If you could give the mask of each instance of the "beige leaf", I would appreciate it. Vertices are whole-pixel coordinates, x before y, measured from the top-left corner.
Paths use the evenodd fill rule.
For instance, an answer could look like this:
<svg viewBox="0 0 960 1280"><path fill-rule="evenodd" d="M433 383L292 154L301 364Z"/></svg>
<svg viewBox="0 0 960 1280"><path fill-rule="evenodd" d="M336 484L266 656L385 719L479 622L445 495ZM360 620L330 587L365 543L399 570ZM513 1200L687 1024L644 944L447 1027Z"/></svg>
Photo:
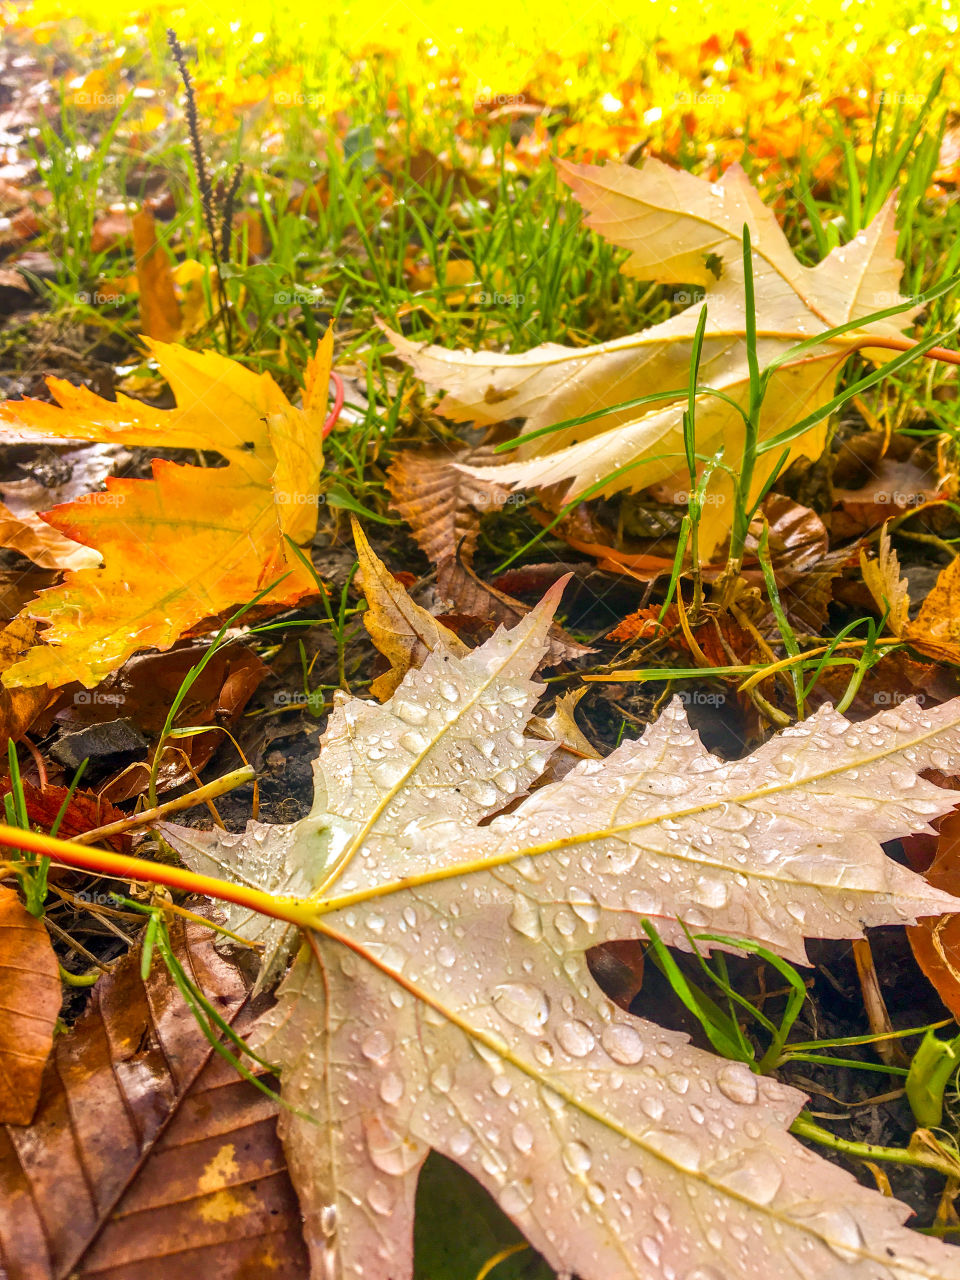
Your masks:
<svg viewBox="0 0 960 1280"><path fill-rule="evenodd" d="M891 632L914 648L938 661L960 664L960 558L956 558L942 570L914 620L909 619L910 604L907 578L901 578L898 558L891 546L889 534L885 528L881 534L877 559L871 560L861 551L861 565L864 581L880 609L888 613L887 624Z"/></svg>
<svg viewBox="0 0 960 1280"><path fill-rule="evenodd" d="M864 582L880 610L887 613L887 625L895 636L902 636L909 623L909 607L908 582L901 577L898 556L892 547L889 533L885 527L881 535L876 559L870 559L863 549L860 554L860 564Z"/></svg>
<svg viewBox="0 0 960 1280"><path fill-rule="evenodd" d="M100 554L94 549L70 539L35 514L27 512L16 513L0 502L0 546L16 551L40 567L58 570L96 568L102 563Z"/></svg>
<svg viewBox="0 0 960 1280"><path fill-rule="evenodd" d="M746 353L742 227L750 226L757 305L758 354L761 368L817 333L893 304L901 271L896 251L893 202L887 203L868 228L813 269L798 263L772 211L764 205L739 166L731 166L716 184L650 159L640 169L618 164L595 166L559 162L559 170L589 214L588 224L613 243L632 251L624 270L645 280L702 285L709 314L701 361L701 381L746 407L749 381ZM701 308L695 305L639 333L591 347L575 348L549 343L520 354L452 352L388 333L396 349L431 389L447 389L440 413L481 424L523 417L526 433L583 415L608 410L590 422L531 440L513 461L494 468L469 468L469 474L518 487L543 487L567 481L567 501L590 491L608 493L660 483L689 488L681 434L691 347ZM852 349L863 346L864 331L851 331L785 363L772 378L760 417L761 442L794 425L831 399L836 374ZM743 448L743 422L735 407L713 396L697 399L697 453L710 457L723 444L726 463L738 464ZM727 536L732 518L731 483L725 472L717 471L708 487L700 542L706 555ZM788 460L822 453L826 428L823 422L792 443ZM622 402L657 392L677 392L676 398L647 410L614 408ZM911 311L867 327L869 333L898 339ZM759 457L750 498L757 496L778 457L776 449ZM879 361L891 352L869 347L865 354Z"/></svg>
<svg viewBox="0 0 960 1280"><path fill-rule="evenodd" d="M477 466L498 461L492 448L483 446L475 449L409 450L397 453L390 465L387 482L393 506L410 526L419 546L435 565L457 554L467 565L471 564L477 540L480 518L484 512L500 510L510 498L509 489L490 480L479 480L460 469L460 464Z"/></svg>

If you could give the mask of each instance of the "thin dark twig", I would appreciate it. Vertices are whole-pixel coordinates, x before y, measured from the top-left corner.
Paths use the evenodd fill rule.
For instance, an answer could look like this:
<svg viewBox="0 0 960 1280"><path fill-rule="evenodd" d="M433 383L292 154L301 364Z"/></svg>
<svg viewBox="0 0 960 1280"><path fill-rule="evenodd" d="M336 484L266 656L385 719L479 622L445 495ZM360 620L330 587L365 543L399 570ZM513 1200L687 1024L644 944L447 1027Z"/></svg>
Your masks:
<svg viewBox="0 0 960 1280"><path fill-rule="evenodd" d="M225 292L214 209L214 196L202 148L195 93L184 50L173 30L167 29L168 44L184 85L186 103L185 107L197 181L216 274L218 300L224 320L225 341L228 355L232 353L232 320Z"/></svg>

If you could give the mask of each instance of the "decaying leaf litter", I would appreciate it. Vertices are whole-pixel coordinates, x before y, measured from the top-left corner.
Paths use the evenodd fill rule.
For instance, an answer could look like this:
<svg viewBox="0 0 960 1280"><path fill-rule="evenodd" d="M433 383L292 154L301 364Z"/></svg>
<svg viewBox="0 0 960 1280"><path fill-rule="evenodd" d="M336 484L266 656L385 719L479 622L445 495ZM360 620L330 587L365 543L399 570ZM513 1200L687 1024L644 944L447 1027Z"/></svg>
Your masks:
<svg viewBox="0 0 960 1280"><path fill-rule="evenodd" d="M437 316L526 305L466 257L408 269L410 285L437 287L439 310L385 289L371 304L343 293L333 315L310 315L319 293L297 287L292 326L262 325L263 279L226 269L234 236L265 265L283 241L278 220L236 211L239 168L204 195L207 161L196 145L200 240L171 267L161 198L99 226L100 246L133 244L136 306L156 363L113 375L15 387L2 413L19 469L3 495L8 565L2 713L15 743L5 787L9 846L3 945L17 976L0 1050L6 1069L3 1257L12 1274L168 1275L188 1261L230 1274L441 1276L471 1273L747 1277L789 1262L799 1274L947 1276L959 1273L953 1246L905 1227L904 1195L933 1233L951 1241L956 1145L948 1008L953 1008L951 822L956 752L954 477L951 434L950 259L902 284L905 215L882 182L876 135L862 204L839 239L805 206L806 237L733 165L696 177L667 154L633 165L559 164L590 217L579 242L623 244L628 275L676 287L671 316L617 307L619 331L538 323L499 341L437 323ZM322 220L338 187L355 214L359 186L332 167L292 218ZM436 1209L451 1193L473 1236L467 1254L445 1236ZM484 188L483 163L442 186L464 209ZM359 165L364 200L404 186L385 154L376 179ZM431 1149L477 1179L419 1179ZM133 1123L122 1139L107 1120L118 1078ZM145 1082L176 1039L191 1066ZM358 529L351 549L341 511L358 512L382 559ZM356 253L376 284L378 231ZM207 802L198 826L176 826L175 811ZM404 375L374 323L420 376Z"/></svg>

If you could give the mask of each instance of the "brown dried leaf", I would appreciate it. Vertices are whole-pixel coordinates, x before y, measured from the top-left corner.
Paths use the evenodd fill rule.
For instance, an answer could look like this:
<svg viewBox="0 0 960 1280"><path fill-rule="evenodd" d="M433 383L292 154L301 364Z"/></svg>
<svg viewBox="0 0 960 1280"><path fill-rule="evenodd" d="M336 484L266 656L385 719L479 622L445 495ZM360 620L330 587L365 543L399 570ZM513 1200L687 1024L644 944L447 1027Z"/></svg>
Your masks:
<svg viewBox="0 0 960 1280"><path fill-rule="evenodd" d="M78 789L73 795L60 823L58 834L61 839L71 839L101 826L121 820L128 816L94 791ZM62 785L51 785L41 788L26 779L21 781L25 805L30 824L44 830L50 830L58 816L69 789ZM108 844L118 852L130 853L131 839L129 834L121 832L104 839L103 843ZM10 781L8 777L0 783L0 797L10 791Z"/></svg>
<svg viewBox="0 0 960 1280"><path fill-rule="evenodd" d="M129 213L122 209L112 209L94 221L90 245L90 253L96 255L126 246L134 235L134 224Z"/></svg>
<svg viewBox="0 0 960 1280"><path fill-rule="evenodd" d="M388 472L387 487L392 499L392 505L409 525L419 546L434 564L459 553L466 564L472 563L481 514L485 511L498 510L511 498L509 489L490 480L478 479L459 470L458 463L477 466L494 464L498 459L491 446L475 448L405 451L395 455Z"/></svg>
<svg viewBox="0 0 960 1280"><path fill-rule="evenodd" d="M834 480L833 500L836 507L831 520L831 528L835 541L855 536L866 530L875 528L891 517L935 499L941 494L942 483L935 466L912 438L894 435L886 445L883 432L871 431L846 442L838 457Z"/></svg>
<svg viewBox="0 0 960 1280"><path fill-rule="evenodd" d="M270 671L251 647L235 643L219 648L195 680L181 706L177 723L205 728L209 731L176 741L163 757L158 776L158 789L164 792L187 782L205 766L225 740L225 733L238 719L250 698ZM162 729L168 710L187 673L203 656L205 645L186 645L164 652L134 656L93 691L75 691L70 702L57 711L56 722L67 731L115 720L119 715L132 720L147 737L156 737ZM97 791L106 800L117 804L140 794L146 788L150 765L138 761L100 784Z"/></svg>
<svg viewBox="0 0 960 1280"><path fill-rule="evenodd" d="M643 986L645 962L645 943L635 939L622 939L599 944L589 949L586 954L586 959L591 975L606 995L621 1008L629 1012L630 1008Z"/></svg>
<svg viewBox="0 0 960 1280"><path fill-rule="evenodd" d="M460 612L489 620L492 629L496 625L512 626L530 612L529 606L481 581L471 569L450 558L440 564L437 574L437 589ZM596 650L577 641L555 622L549 628L545 666L554 666L596 652Z"/></svg>
<svg viewBox="0 0 960 1280"><path fill-rule="evenodd" d="M28 913L17 892L0 886L0 969L2 973L0 1009L0 1123L29 1124L39 1098L43 1071L53 1044L54 1029L62 1001L58 964L44 922Z"/></svg>
<svg viewBox="0 0 960 1280"><path fill-rule="evenodd" d="M829 549L829 538L826 527L816 512L779 493L772 493L764 500L762 511L769 525L768 548L771 562L780 573L792 572L798 574L814 569L827 556ZM753 556L757 556L759 540L752 532L747 539L747 549Z"/></svg>
<svg viewBox="0 0 960 1280"><path fill-rule="evenodd" d="M0 315L7 315L28 307L33 303L36 296L30 284L24 274L15 267L0 267Z"/></svg>
<svg viewBox="0 0 960 1280"><path fill-rule="evenodd" d="M451 162L449 157L439 156L425 147L420 147L415 151L404 149L401 153L385 154L379 157L384 168L388 172L393 190L400 196L411 190L428 191L438 198L447 194L456 201L470 195L483 195L495 198L495 190L475 173Z"/></svg>
<svg viewBox="0 0 960 1280"><path fill-rule="evenodd" d="M887 651L881 661L867 671L850 706L851 713L858 717L870 715L883 707L900 704L914 697L922 707L945 702L960 695L960 672L944 664L916 658L906 648ZM838 702L845 694L851 677L849 667L826 667L810 693L811 706L815 707L826 701Z"/></svg>
<svg viewBox="0 0 960 1280"><path fill-rule="evenodd" d="M752 661L757 647L755 638L728 615L708 614L690 625L695 641L711 666L720 667ZM661 606L654 605L640 608L620 622L609 634L609 639L624 642L662 640L676 650L687 653L691 652L680 624L678 606L671 605L660 622Z"/></svg>
<svg viewBox="0 0 960 1280"><path fill-rule="evenodd" d="M591 577L605 586L609 586L609 580L605 581L593 563L585 561L551 561L543 563L523 565L508 569L496 576L492 583L497 589L512 596L520 596L530 593L539 597L561 577L569 574L573 575L573 587Z"/></svg>
<svg viewBox="0 0 960 1280"><path fill-rule="evenodd" d="M828 534L824 523L814 511L781 494L773 493L765 499L762 510L769 524L768 550L782 605L789 621L797 630L817 635L822 630L832 598L832 587L849 555L846 550L830 551ZM742 573L745 580L762 587L763 577L757 554L759 540L752 535L748 539L748 560ZM780 635L772 610L757 622L764 634Z"/></svg>
<svg viewBox="0 0 960 1280"><path fill-rule="evenodd" d="M131 953L95 986L90 1008L70 1034L60 1038L45 1077L37 1116L30 1127L8 1126L0 1135L0 1251L10 1280L169 1280L170 1276L275 1277L279 1280L301 1280L307 1268L298 1212L275 1131L275 1106L217 1057L158 960L145 985L139 977L139 954ZM181 962L225 1019L243 1032L247 996L238 971L215 951L209 929L175 920L170 931Z"/></svg>
<svg viewBox="0 0 960 1280"><path fill-rule="evenodd" d="M21 570L0 568L0 626L10 622L20 614L25 604L34 598L43 590L54 584L58 576L56 571L35 569Z"/></svg>
<svg viewBox="0 0 960 1280"><path fill-rule="evenodd" d="M917 616L912 622L909 618L910 603L907 578L901 578L898 558L891 546L889 534L883 530L876 560L869 560L865 552L861 552L861 566L864 580L879 608L888 612L887 623L891 632L921 652L937 661L960 664L960 558L955 559L941 571L933 588L924 601Z"/></svg>
<svg viewBox="0 0 960 1280"><path fill-rule="evenodd" d="M612 531L604 528L594 519L594 513L587 503L581 503L551 529L552 535L560 538L572 548L598 559L598 568L649 582L661 576L669 576L673 565L673 558L647 553L625 551L609 544L605 539L612 536ZM549 516L533 507L528 509L532 518L545 526L551 521Z"/></svg>

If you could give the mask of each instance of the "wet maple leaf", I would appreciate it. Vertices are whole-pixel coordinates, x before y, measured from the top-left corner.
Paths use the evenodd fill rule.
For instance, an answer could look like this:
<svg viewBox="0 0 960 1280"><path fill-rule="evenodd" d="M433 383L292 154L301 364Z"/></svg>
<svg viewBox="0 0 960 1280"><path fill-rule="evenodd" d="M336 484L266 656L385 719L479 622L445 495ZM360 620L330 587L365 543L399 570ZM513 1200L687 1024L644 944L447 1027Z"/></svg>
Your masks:
<svg viewBox="0 0 960 1280"><path fill-rule="evenodd" d="M589 215L586 223L615 245L631 250L623 271L640 279L703 288L708 314L700 380L745 408L749 391L742 240L743 224L750 225L757 306L758 355L761 369L816 334L901 301L892 199L865 230L813 268L799 264L772 210L763 204L741 168L733 164L715 184L649 158L640 170L626 165L595 166L558 162L559 171ZM514 486L543 487L567 481L567 502L608 480L598 492L635 491L659 483L688 490L682 430L691 347L701 308L693 304L664 322L627 337L579 349L550 342L519 354L447 351L386 331L397 352L430 388L447 390L438 411L456 420L487 424L523 417L525 434L589 413L610 410L588 423L544 435L520 448L519 459L493 468L468 467L469 475ZM875 322L786 361L772 378L760 417L760 442L796 424L830 400L837 373L852 350L865 345L865 333L900 338L911 311L890 320ZM705 395L699 398L696 422L698 455L710 457L723 443L726 463L738 465L745 433L740 413L727 401ZM732 515L731 478L718 468L709 484L701 525L701 546L707 556L729 531ZM826 423L822 421L792 443L788 460L819 456L825 444ZM675 391L677 398L647 410L613 407L643 395ZM775 449L759 457L750 498L758 496L779 454ZM891 352L866 347L866 355L881 361Z"/></svg>
<svg viewBox="0 0 960 1280"><path fill-rule="evenodd" d="M246 835L162 827L189 865L279 894L310 895L320 918L252 1039L269 1061L280 1063L288 1109L279 1117L291 1174L301 1200L314 1277L409 1278L416 1177L430 1147L450 1156L480 1181L557 1270L589 1280L738 1280L781 1273L820 1280L960 1278L960 1254L941 1242L903 1230L907 1207L858 1185L850 1174L816 1157L784 1131L804 1103L800 1092L690 1046L685 1037L626 1014L591 984L585 952L598 942L640 935L640 918L656 915L662 937L683 943L679 921L757 940L780 953L803 961L803 937L857 937L864 926L948 910L957 902L885 857L879 841L923 829L955 799L919 777L920 770L960 751L960 703L925 711L910 702L855 725L827 706L740 761L723 762L705 752L676 701L638 741L622 743L606 760L588 759L510 808L546 769L551 745L524 735L542 686L534 682L561 582L514 628L459 656L441 644L383 705L339 694L315 766L315 801L306 819L283 827L249 823ZM233 907L229 927L265 945L265 974L276 970L296 939L283 923Z"/></svg>
<svg viewBox="0 0 960 1280"><path fill-rule="evenodd" d="M269 374L256 374L224 356L151 341L147 342L176 398L177 409L161 410L124 396L110 403L84 388L53 378L48 383L58 405L24 399L0 405L0 425L17 438L86 440L217 452L226 459L226 467L182 465L155 459L152 480L106 478L106 492L90 494L43 513L47 523L74 541L101 552L103 566L67 572L63 583L40 594L24 613L49 624L41 644L3 674L5 686L58 685L75 680L91 688L140 648L166 649L191 627L247 601L282 576L283 580L264 598L272 604L290 604L317 590L313 578L291 553L284 536L307 546L316 529L323 429L333 335L329 330L307 368L303 408L294 408Z"/></svg>

